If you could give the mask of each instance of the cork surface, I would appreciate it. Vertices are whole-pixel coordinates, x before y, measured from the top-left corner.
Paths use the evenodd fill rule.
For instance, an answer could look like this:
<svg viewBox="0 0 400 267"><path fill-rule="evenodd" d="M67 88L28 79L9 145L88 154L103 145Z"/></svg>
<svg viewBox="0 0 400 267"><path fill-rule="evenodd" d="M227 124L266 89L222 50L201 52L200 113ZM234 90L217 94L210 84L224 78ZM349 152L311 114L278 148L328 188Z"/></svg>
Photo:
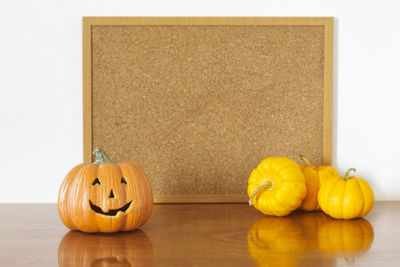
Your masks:
<svg viewBox="0 0 400 267"><path fill-rule="evenodd" d="M102 147L114 161L137 161L149 176L155 195L245 195L248 176L261 160L269 156L284 156L297 159L299 154L306 154L314 164L321 164L323 155L324 43L324 26L264 26L92 26L92 123L93 147Z"/></svg>

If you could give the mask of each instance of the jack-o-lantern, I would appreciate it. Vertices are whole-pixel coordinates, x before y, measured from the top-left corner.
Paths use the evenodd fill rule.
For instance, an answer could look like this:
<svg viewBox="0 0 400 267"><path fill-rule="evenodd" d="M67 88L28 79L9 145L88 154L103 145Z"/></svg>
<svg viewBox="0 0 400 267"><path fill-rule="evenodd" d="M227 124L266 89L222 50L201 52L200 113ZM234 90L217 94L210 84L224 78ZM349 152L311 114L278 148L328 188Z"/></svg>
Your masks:
<svg viewBox="0 0 400 267"><path fill-rule="evenodd" d="M59 267L84 267L107 266L123 266L127 267L140 266L152 266L153 262L153 249L152 244L148 236L141 230L127 233L117 233L112 235L106 234L89 234L76 231L69 232L65 235L60 244L58 250L58 261Z"/></svg>
<svg viewBox="0 0 400 267"><path fill-rule="evenodd" d="M101 149L97 148L93 153L96 158L95 162L91 164L80 164L75 167L68 173L63 182L60 189L58 199L58 211L61 219L65 226L72 230L80 230L86 232L107 232L130 231L136 229L145 223L149 218L152 212L153 202L153 196L150 182L143 170L134 162L113 163Z"/></svg>

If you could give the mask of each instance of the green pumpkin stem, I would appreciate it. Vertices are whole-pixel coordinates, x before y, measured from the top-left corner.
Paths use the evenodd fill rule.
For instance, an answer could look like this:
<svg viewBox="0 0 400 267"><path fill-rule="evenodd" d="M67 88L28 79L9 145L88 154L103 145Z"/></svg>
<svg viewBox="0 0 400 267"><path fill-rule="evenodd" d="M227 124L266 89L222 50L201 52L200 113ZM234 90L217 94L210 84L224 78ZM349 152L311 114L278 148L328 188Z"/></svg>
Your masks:
<svg viewBox="0 0 400 267"><path fill-rule="evenodd" d="M352 171L355 172L356 172L356 169L352 168L350 168L346 171L344 179L346 182L349 178L350 174Z"/></svg>
<svg viewBox="0 0 400 267"><path fill-rule="evenodd" d="M253 201L257 193L262 190L272 190L275 184L275 182L273 180L269 179L268 180L256 188L253 192L249 200L249 205L251 206L253 205Z"/></svg>
<svg viewBox="0 0 400 267"><path fill-rule="evenodd" d="M298 156L300 157L300 158L304 163L306 167L310 167L311 165L310 161L303 155Z"/></svg>
<svg viewBox="0 0 400 267"><path fill-rule="evenodd" d="M92 164L99 164L112 163L112 162L105 152L100 148L95 148L93 151L93 155L94 155L96 159L94 163Z"/></svg>

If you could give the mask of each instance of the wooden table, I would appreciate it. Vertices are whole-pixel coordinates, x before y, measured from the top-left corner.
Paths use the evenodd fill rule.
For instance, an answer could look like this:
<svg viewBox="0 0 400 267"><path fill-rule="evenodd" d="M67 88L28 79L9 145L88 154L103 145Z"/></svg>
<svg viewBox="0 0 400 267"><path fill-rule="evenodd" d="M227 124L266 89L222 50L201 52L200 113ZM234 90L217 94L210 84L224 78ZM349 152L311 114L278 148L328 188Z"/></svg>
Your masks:
<svg viewBox="0 0 400 267"><path fill-rule="evenodd" d="M400 266L400 202L378 202L370 214L365 219L345 221L332 219L319 212L306 213L298 212L283 218L279 218L264 216L253 208L245 204L162 204L156 205L151 218L140 230L128 233L112 234L86 234L78 232L71 232L60 222L55 204L0 204L0 266L148 266L258 266L332 266L343 265L376 266Z"/></svg>

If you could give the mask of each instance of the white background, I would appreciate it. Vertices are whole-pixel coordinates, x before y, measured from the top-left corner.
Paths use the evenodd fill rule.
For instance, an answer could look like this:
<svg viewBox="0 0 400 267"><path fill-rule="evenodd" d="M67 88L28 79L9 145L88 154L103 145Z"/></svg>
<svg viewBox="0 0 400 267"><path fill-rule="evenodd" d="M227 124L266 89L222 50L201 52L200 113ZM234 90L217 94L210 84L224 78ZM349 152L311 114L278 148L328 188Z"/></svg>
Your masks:
<svg viewBox="0 0 400 267"><path fill-rule="evenodd" d="M400 0L360 1L321 0L307 1L290 0L258 1L215 0L187 1L112 1L98 0L62 1L50 0L46 1L14 0L0 2L0 198L0 202L56 202L59 186L66 173L76 164L82 161L82 95L81 16L331 16L335 16L334 81L333 165L341 172L352 166L358 169L357 175L364 178L372 185L377 200L400 200L400 88L399 84L400 68Z"/></svg>

